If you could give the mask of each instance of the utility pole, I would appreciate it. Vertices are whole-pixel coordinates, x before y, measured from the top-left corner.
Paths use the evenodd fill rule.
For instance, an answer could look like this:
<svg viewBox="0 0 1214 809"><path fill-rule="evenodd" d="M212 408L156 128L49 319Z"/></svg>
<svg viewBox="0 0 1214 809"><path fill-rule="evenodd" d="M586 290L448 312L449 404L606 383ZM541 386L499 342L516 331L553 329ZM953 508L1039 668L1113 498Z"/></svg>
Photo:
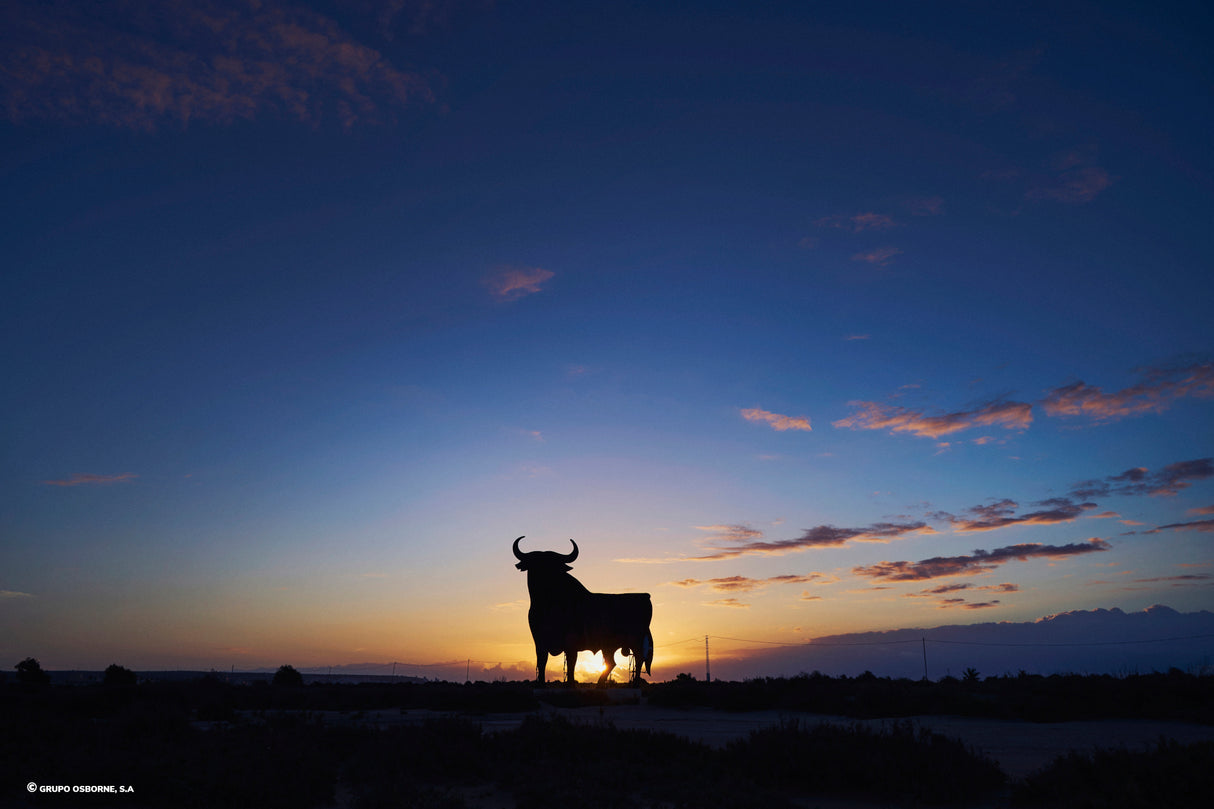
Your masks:
<svg viewBox="0 0 1214 809"><path fill-rule="evenodd" d="M466 666L466 682L470 682L470 659L467 659Z"/></svg>
<svg viewBox="0 0 1214 809"><path fill-rule="evenodd" d="M924 670L924 674L923 676L924 680L928 680L928 669L926 647L926 641L925 637L921 637L922 646L923 652Z"/></svg>
<svg viewBox="0 0 1214 809"><path fill-rule="evenodd" d="M705 665L706 669L705 682L711 682L710 668L709 645L709 636L705 635Z"/></svg>

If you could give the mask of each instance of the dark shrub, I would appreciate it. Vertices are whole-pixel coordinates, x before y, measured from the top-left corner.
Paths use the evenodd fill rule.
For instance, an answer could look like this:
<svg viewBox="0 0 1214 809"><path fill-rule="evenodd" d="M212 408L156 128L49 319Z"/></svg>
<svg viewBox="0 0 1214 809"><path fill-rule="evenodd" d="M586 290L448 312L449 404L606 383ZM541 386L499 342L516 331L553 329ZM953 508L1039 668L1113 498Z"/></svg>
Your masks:
<svg viewBox="0 0 1214 809"><path fill-rule="evenodd" d="M881 730L871 730L863 726L846 727L829 724L803 726L794 720L773 727L752 732L748 739L731 743L726 750L734 765L741 767L760 782L775 782L804 793L873 797L885 801L939 804L971 800L998 789L1005 779L997 764L969 750L962 742L900 722Z"/></svg>
<svg viewBox="0 0 1214 809"><path fill-rule="evenodd" d="M24 684L34 686L46 685L50 683L50 676L41 667L39 662L34 657L28 657L15 665L17 682Z"/></svg>
<svg viewBox="0 0 1214 809"><path fill-rule="evenodd" d="M1012 796L1014 805L1040 807L1066 807L1070 809L1130 809L1134 807L1207 807L1214 792L1214 742L1201 742L1185 745L1169 740L1162 740L1154 750L1134 752L1123 749L1101 750L1090 754L1072 753L1059 757L1043 770L1033 774L1014 787Z"/></svg>
<svg viewBox="0 0 1214 809"><path fill-rule="evenodd" d="M123 687L136 685L137 681L136 674L131 670L117 664L112 664L104 671L103 681L103 685L113 687Z"/></svg>
<svg viewBox="0 0 1214 809"><path fill-rule="evenodd" d="M304 684L302 675L293 667L289 665L283 665L277 670L272 679L272 685L279 687L300 687Z"/></svg>

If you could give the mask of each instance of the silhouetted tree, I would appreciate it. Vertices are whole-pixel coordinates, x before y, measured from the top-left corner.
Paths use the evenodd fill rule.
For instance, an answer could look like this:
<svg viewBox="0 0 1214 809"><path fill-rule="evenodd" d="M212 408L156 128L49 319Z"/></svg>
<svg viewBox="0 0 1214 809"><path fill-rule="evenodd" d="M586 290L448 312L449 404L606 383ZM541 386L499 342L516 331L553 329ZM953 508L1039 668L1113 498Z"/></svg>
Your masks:
<svg viewBox="0 0 1214 809"><path fill-rule="evenodd" d="M17 672L17 679L19 683L34 685L45 685L50 683L50 676L41 667L39 662L35 658L29 657L14 666Z"/></svg>
<svg viewBox="0 0 1214 809"><path fill-rule="evenodd" d="M272 686L301 686L304 684L302 674L290 665L283 665L277 670L272 679Z"/></svg>
<svg viewBox="0 0 1214 809"><path fill-rule="evenodd" d="M112 664L104 671L103 685L110 686L134 686L137 682L136 674L131 670L117 664Z"/></svg>
<svg viewBox="0 0 1214 809"><path fill-rule="evenodd" d="M980 675L979 671L972 667L967 667L964 671L963 678L966 683L975 683L979 681Z"/></svg>

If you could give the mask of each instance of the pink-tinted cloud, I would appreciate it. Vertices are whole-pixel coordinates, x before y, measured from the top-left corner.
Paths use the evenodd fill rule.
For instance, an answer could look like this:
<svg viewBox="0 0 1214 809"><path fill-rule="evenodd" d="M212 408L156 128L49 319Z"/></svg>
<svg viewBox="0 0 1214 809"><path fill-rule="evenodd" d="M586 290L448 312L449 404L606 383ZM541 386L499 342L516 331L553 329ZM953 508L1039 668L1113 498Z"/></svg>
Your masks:
<svg viewBox="0 0 1214 809"><path fill-rule="evenodd" d="M885 266L889 264L894 257L903 253L901 249L896 247L889 246L876 248L851 255L851 260L871 264L875 266Z"/></svg>
<svg viewBox="0 0 1214 809"><path fill-rule="evenodd" d="M786 574L760 579L743 576L734 576L705 579L689 578L668 583L685 588L705 586L716 592L726 593L731 592L750 592L776 584L811 583L811 582L830 583L838 579L817 572L808 574Z"/></svg>
<svg viewBox="0 0 1214 809"><path fill-rule="evenodd" d="M1214 505L1209 506L1199 507L1190 509L1186 512L1191 515L1214 515Z"/></svg>
<svg viewBox="0 0 1214 809"><path fill-rule="evenodd" d="M992 551L976 550L970 555L947 557L934 557L916 562L904 561L885 561L870 565L853 567L852 572L856 575L881 581L918 581L988 572L1011 561L1025 561L1035 558L1047 558L1054 559L1110 550L1111 546L1104 539L1092 538L1085 542L1056 546L1033 543L1019 544L996 549Z"/></svg>
<svg viewBox="0 0 1214 809"><path fill-rule="evenodd" d="M983 602L969 602L955 594L965 592L982 591L1000 593L1010 593L1019 592L1020 588L1017 584L1007 583L992 585L976 585L969 583L956 583L942 585L911 593L905 593L903 597L934 599L940 609L950 608L977 609L989 608L1000 604L1000 600L995 600Z"/></svg>
<svg viewBox="0 0 1214 809"><path fill-rule="evenodd" d="M894 227L898 224L888 215L868 212L851 215L833 215L816 220L815 224L819 226L847 230L857 233L869 230L884 230Z"/></svg>
<svg viewBox="0 0 1214 809"><path fill-rule="evenodd" d="M1180 574L1182 575L1155 577L1131 580L1131 583L1169 583L1173 585L1188 585L1211 580L1214 576L1203 574Z"/></svg>
<svg viewBox="0 0 1214 809"><path fill-rule="evenodd" d="M775 431L786 431L790 430L805 431L812 431L811 422L807 416L787 416L756 408L740 409L741 416L748 421L769 424Z"/></svg>
<svg viewBox="0 0 1214 809"><path fill-rule="evenodd" d="M977 506L967 510L964 516L958 516L938 511L934 516L948 521L955 532L961 533L984 532L1019 525L1049 525L1073 521L1084 512L1096 508L1095 503L1076 503L1064 498L1054 498L1036 504L1045 507L1039 510L1017 515L1018 503L1007 498L990 504Z"/></svg>
<svg viewBox="0 0 1214 809"><path fill-rule="evenodd" d="M129 473L114 475L102 475L82 473L76 473L66 479L41 481L46 485L65 487L71 487L83 485L108 485L130 481L138 477L138 474Z"/></svg>
<svg viewBox="0 0 1214 809"><path fill-rule="evenodd" d="M753 554L764 555L776 555L824 547L839 547L851 542L886 542L913 534L928 535L938 533L924 522L911 522L902 524L886 523L876 523L864 528L838 528L834 526L824 525L808 529L799 536L785 540L767 541L750 541L719 546L709 554L690 558L696 561L715 561Z"/></svg>
<svg viewBox="0 0 1214 809"><path fill-rule="evenodd" d="M1075 204L1089 202L1114 183L1114 179L1105 168L1097 166L1077 166L1062 171L1051 177L1043 179L1026 192L1026 197L1033 200L1048 199Z"/></svg>
<svg viewBox="0 0 1214 809"><path fill-rule="evenodd" d="M415 102L433 102L432 77L396 69L382 54L352 37L327 16L277 0L169 0L144 4L16 2L6 20L13 46L0 49L0 73L8 78L0 84L2 112L11 121L46 119L150 131L165 125L184 126L194 121L225 124L266 114L281 115L312 124L333 120L347 126L390 119L396 111Z"/></svg>
<svg viewBox="0 0 1214 809"><path fill-rule="evenodd" d="M917 197L907 200L907 206L911 214L915 216L934 216L941 213L943 205L943 198L939 196L928 196L926 197Z"/></svg>
<svg viewBox="0 0 1214 809"><path fill-rule="evenodd" d="M1185 397L1214 398L1214 363L1202 363L1176 369L1148 369L1142 372L1143 381L1119 391L1107 393L1099 386L1092 386L1080 381L1051 390L1041 404L1047 415L1055 417L1081 417L1099 424L1117 421L1128 417L1165 411L1177 400Z"/></svg>
<svg viewBox="0 0 1214 809"><path fill-rule="evenodd" d="M743 542L758 539L763 536L763 531L744 525L708 525L704 526L696 526L697 530L713 533L713 542Z"/></svg>
<svg viewBox="0 0 1214 809"><path fill-rule="evenodd" d="M556 275L551 271L537 267L535 268L502 268L495 272L486 282L491 294L497 299L505 301L512 301L542 291L542 285Z"/></svg>
<svg viewBox="0 0 1214 809"><path fill-rule="evenodd" d="M1076 484L1071 491L1072 496L1083 499L1100 498L1116 495L1127 496L1173 496L1186 489L1195 481L1214 478L1214 458L1201 458L1169 464L1153 474L1145 467L1131 468L1122 473L1100 480L1089 480Z"/></svg>
<svg viewBox="0 0 1214 809"><path fill-rule="evenodd" d="M1012 583L1003 583L995 585L975 585L971 583L954 583L937 586L913 593L906 593L908 597L938 596L962 591L973 590L1006 593L1019 592L1020 587Z"/></svg>
<svg viewBox="0 0 1214 809"><path fill-rule="evenodd" d="M1013 430L1025 430L1032 424L1032 407L1027 403L997 401L972 410L930 416L919 410L862 401L850 403L858 410L851 415L832 423L836 428L849 428L855 430L888 430L893 433L906 432L920 437L937 438L976 427L987 426L999 426Z"/></svg>
<svg viewBox="0 0 1214 809"><path fill-rule="evenodd" d="M1214 518L1209 519L1164 525L1155 530L1159 531L1168 530L1195 531L1209 533L1214 533Z"/></svg>
<svg viewBox="0 0 1214 809"><path fill-rule="evenodd" d="M749 608L750 605L742 602L735 598L727 598L725 599L720 599L709 602L705 602L707 606L718 606L736 608Z"/></svg>

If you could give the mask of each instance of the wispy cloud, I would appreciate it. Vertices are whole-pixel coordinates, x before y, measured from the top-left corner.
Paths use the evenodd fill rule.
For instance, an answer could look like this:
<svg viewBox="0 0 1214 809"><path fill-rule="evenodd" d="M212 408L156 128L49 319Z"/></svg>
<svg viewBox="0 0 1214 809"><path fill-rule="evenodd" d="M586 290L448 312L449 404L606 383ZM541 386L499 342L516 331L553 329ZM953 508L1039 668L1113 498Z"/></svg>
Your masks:
<svg viewBox="0 0 1214 809"><path fill-rule="evenodd" d="M959 593L984 591L1004 594L1019 592L1021 587L1012 583L1004 583L993 585L975 585L971 583L956 583L942 585L911 593L904 593L903 597L932 599L939 609L983 609L996 606L1001 603L998 599L980 602L971 602L957 595Z"/></svg>
<svg viewBox="0 0 1214 809"><path fill-rule="evenodd" d="M1018 515L1014 514L1019 506L1016 501L1006 498L996 502L968 509L962 517L943 512L937 512L934 517L948 521L955 532L960 533L982 532L1020 525L1049 525L1073 521L1084 512L1097 507L1095 503L1076 503L1064 498L1053 498L1035 504L1045 508Z"/></svg>
<svg viewBox="0 0 1214 809"><path fill-rule="evenodd" d="M907 200L906 203L908 209L913 216L934 216L940 214L942 210L944 201L942 197L938 196L927 196L923 197L914 197Z"/></svg>
<svg viewBox="0 0 1214 809"><path fill-rule="evenodd" d="M109 485L126 482L136 479L139 475L132 473L113 475L103 475L83 473L76 473L66 479L41 481L43 484L64 487L71 487L83 485Z"/></svg>
<svg viewBox="0 0 1214 809"><path fill-rule="evenodd" d="M991 551L977 549L970 555L931 558L915 562L907 561L884 561L873 565L853 567L852 572L856 575L880 581L918 581L988 572L1011 561L1025 561L1035 558L1047 558L1054 559L1110 550L1111 546L1103 539L1091 538L1085 542L1057 546L1034 543L1019 544L996 549Z"/></svg>
<svg viewBox="0 0 1214 809"><path fill-rule="evenodd" d="M1072 486L1071 495L1081 499L1101 498L1115 495L1126 496L1173 496L1186 489L1195 481L1214 478L1214 458L1200 458L1167 465L1153 474L1145 467L1136 467L1103 479L1083 481Z"/></svg>
<svg viewBox="0 0 1214 809"><path fill-rule="evenodd" d="M33 594L18 591L6 590L0 590L0 600L13 599L33 598Z"/></svg>
<svg viewBox="0 0 1214 809"><path fill-rule="evenodd" d="M889 264L894 257L903 253L903 250L897 247L887 246L857 253L851 256L851 260L871 264L875 266L885 266Z"/></svg>
<svg viewBox="0 0 1214 809"><path fill-rule="evenodd" d="M433 102L432 77L396 69L380 52L364 44L323 14L277 0L225 2L218 0L170 0L157 4L16 3L6 20L13 45L0 50L0 71L9 79L0 84L0 108L11 121L46 119L144 130L199 121L223 124L271 112L311 124L333 119L345 126L390 119L394 111L416 102Z"/></svg>
<svg viewBox="0 0 1214 809"><path fill-rule="evenodd" d="M749 608L750 605L742 602L735 598L727 598L725 599L720 599L709 602L706 602L706 606L716 606L736 608Z"/></svg>
<svg viewBox="0 0 1214 809"><path fill-rule="evenodd" d="M1160 526L1155 530L1160 531L1167 530L1194 531L1210 533L1214 533L1214 518L1202 520L1169 524Z"/></svg>
<svg viewBox="0 0 1214 809"><path fill-rule="evenodd" d="M542 285L555 276L554 272L541 268L521 268L510 267L497 270L486 282L491 294L496 298L503 301L512 301L542 291Z"/></svg>
<svg viewBox="0 0 1214 809"><path fill-rule="evenodd" d="M1214 579L1214 576L1203 574L1183 574L1179 575L1155 577L1137 579L1131 580L1131 583L1169 583L1176 585L1192 584L1209 580Z"/></svg>
<svg viewBox="0 0 1214 809"><path fill-rule="evenodd" d="M697 530L713 533L712 541L741 542L762 538L763 531L744 525L707 525L705 526L696 526Z"/></svg>
<svg viewBox="0 0 1214 809"><path fill-rule="evenodd" d="M998 426L1013 430L1026 430L1032 423L1032 405L1020 402L997 401L974 409L928 416L924 411L864 401L849 403L858 410L851 415L832 423L834 427L858 430L888 430L894 433L904 432L921 437L938 438L975 427Z"/></svg>
<svg viewBox="0 0 1214 809"><path fill-rule="evenodd" d="M807 416L787 416L756 408L740 409L741 416L748 421L769 424L774 430L781 431L795 430L800 431L812 431L811 422Z"/></svg>
<svg viewBox="0 0 1214 809"><path fill-rule="evenodd" d="M865 212L852 215L836 215L824 217L814 221L817 226L847 230L857 233L869 230L886 230L894 227L898 224L888 215L871 212Z"/></svg>
<svg viewBox="0 0 1214 809"><path fill-rule="evenodd" d="M924 522L890 523L883 522L860 528L840 528L828 525L814 527L793 538L773 541L747 541L719 546L710 553L690 558L695 561L715 561L753 554L766 555L777 555L824 547L839 547L853 541L864 542L886 542L913 534L933 534L938 533Z"/></svg>
<svg viewBox="0 0 1214 809"><path fill-rule="evenodd" d="M706 586L715 592L727 593L736 592L751 592L776 584L811 583L811 582L830 583L837 580L837 578L816 572L808 574L787 574L758 579L739 575L706 579L689 578L667 583L676 586L688 588Z"/></svg>
<svg viewBox="0 0 1214 809"><path fill-rule="evenodd" d="M1040 182L1027 190L1026 197L1030 199L1050 199L1067 203L1083 203L1090 202L1100 193L1112 185L1115 179L1107 170L1098 166L1082 166L1066 170Z"/></svg>
<svg viewBox="0 0 1214 809"><path fill-rule="evenodd" d="M1176 400L1190 396L1204 398L1214 397L1214 363L1207 362L1174 369L1151 368L1141 371L1142 381L1119 391L1107 393L1099 386L1091 386L1080 380L1051 390L1042 402L1042 407L1050 417L1083 417L1099 424L1117 421L1127 417L1166 411Z"/></svg>
<svg viewBox="0 0 1214 809"><path fill-rule="evenodd" d="M1120 590L1130 592L1156 589L1150 585L1166 584L1169 588L1179 588L1199 586L1209 586L1205 583L1212 580L1214 576L1203 574L1180 574L1182 575L1150 577L1117 581L1097 580L1086 582L1087 586L1115 586Z"/></svg>

